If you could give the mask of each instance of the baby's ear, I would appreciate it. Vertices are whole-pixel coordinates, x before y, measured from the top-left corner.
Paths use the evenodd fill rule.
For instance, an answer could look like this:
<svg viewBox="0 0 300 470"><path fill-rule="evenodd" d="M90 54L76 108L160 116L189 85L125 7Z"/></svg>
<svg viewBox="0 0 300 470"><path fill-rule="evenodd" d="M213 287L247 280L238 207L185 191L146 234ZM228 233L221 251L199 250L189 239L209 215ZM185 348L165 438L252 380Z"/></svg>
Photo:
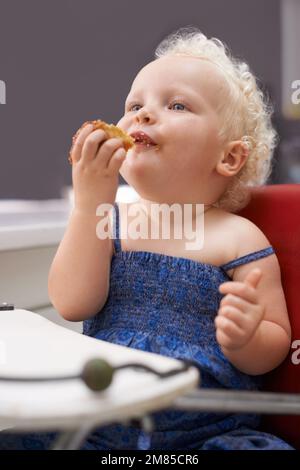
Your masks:
<svg viewBox="0 0 300 470"><path fill-rule="evenodd" d="M218 162L216 167L216 171L221 175L230 177L235 175L239 172L246 162L249 154L249 151L247 147L244 142L240 140L236 140L228 143L223 151L221 156Z"/></svg>

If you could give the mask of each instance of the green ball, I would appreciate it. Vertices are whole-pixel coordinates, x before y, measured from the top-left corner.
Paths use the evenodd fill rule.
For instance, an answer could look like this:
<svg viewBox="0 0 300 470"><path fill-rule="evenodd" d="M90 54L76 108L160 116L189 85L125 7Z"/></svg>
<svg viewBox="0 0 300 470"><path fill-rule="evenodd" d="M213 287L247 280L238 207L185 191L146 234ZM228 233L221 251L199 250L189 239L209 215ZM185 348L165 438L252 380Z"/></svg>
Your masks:
<svg viewBox="0 0 300 470"><path fill-rule="evenodd" d="M90 389L94 391L101 391L107 388L111 384L113 376L114 369L109 363L104 360L99 358L95 358L88 361L85 365L82 372L81 378Z"/></svg>

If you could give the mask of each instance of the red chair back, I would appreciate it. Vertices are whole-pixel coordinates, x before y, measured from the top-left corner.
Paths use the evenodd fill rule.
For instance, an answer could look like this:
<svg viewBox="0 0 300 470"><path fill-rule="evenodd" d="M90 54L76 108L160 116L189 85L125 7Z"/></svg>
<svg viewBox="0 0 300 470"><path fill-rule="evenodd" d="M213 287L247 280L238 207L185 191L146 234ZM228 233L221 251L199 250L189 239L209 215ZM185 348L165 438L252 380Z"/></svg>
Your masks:
<svg viewBox="0 0 300 470"><path fill-rule="evenodd" d="M283 184L281 185L269 185L251 189L252 198L247 207L241 210L238 214L250 220L258 226L267 237L274 248L281 268L282 283L286 299L292 331L292 345L290 353L286 359L278 368L266 375L265 382L265 390L300 394L300 268L300 184ZM276 434L289 442L295 447L300 449L300 416L264 416L262 424L263 430Z"/></svg>

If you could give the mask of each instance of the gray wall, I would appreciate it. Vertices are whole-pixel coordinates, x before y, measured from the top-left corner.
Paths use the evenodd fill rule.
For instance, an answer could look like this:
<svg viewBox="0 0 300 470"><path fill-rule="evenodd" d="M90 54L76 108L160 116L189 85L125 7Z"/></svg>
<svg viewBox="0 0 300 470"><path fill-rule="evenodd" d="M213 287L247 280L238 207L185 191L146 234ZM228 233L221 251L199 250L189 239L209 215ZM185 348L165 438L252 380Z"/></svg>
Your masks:
<svg viewBox="0 0 300 470"><path fill-rule="evenodd" d="M61 186L71 184L71 173L67 158L72 136L84 120L102 118L109 122L116 122L122 113L124 100L129 90L132 79L143 65L152 59L156 45L169 33L182 26L193 25L200 27L205 34L218 37L231 47L234 54L247 60L256 74L270 89L278 111L280 102L280 21L279 0L150 0L120 0L113 2L98 0L0 0L0 79L5 81L7 89L7 103L0 106L0 155L1 161L0 198L53 198L60 197Z"/></svg>

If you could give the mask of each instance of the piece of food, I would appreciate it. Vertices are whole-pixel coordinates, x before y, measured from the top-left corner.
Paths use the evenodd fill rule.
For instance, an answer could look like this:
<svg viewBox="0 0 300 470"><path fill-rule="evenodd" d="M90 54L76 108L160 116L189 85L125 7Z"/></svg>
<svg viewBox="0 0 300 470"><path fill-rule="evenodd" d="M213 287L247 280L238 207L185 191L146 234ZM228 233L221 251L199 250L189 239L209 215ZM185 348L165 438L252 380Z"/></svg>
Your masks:
<svg viewBox="0 0 300 470"><path fill-rule="evenodd" d="M108 134L109 138L121 138L124 142L124 147L126 151L133 147L134 143L134 139L123 131L123 130L116 126L112 124L108 124L103 121L99 120L95 120L91 122L94 126L94 130L98 129L102 129L103 130Z"/></svg>
<svg viewBox="0 0 300 470"><path fill-rule="evenodd" d="M100 129L104 130L107 134L109 138L121 138L124 143L124 147L126 151L133 147L135 142L133 138L127 134L120 128L112 124L108 124L101 120L96 120L92 121L88 121L84 123L82 127L88 124L93 124L93 130ZM71 152L75 141L79 132L82 129L79 129L73 138L73 143L68 159L71 164L72 164Z"/></svg>

